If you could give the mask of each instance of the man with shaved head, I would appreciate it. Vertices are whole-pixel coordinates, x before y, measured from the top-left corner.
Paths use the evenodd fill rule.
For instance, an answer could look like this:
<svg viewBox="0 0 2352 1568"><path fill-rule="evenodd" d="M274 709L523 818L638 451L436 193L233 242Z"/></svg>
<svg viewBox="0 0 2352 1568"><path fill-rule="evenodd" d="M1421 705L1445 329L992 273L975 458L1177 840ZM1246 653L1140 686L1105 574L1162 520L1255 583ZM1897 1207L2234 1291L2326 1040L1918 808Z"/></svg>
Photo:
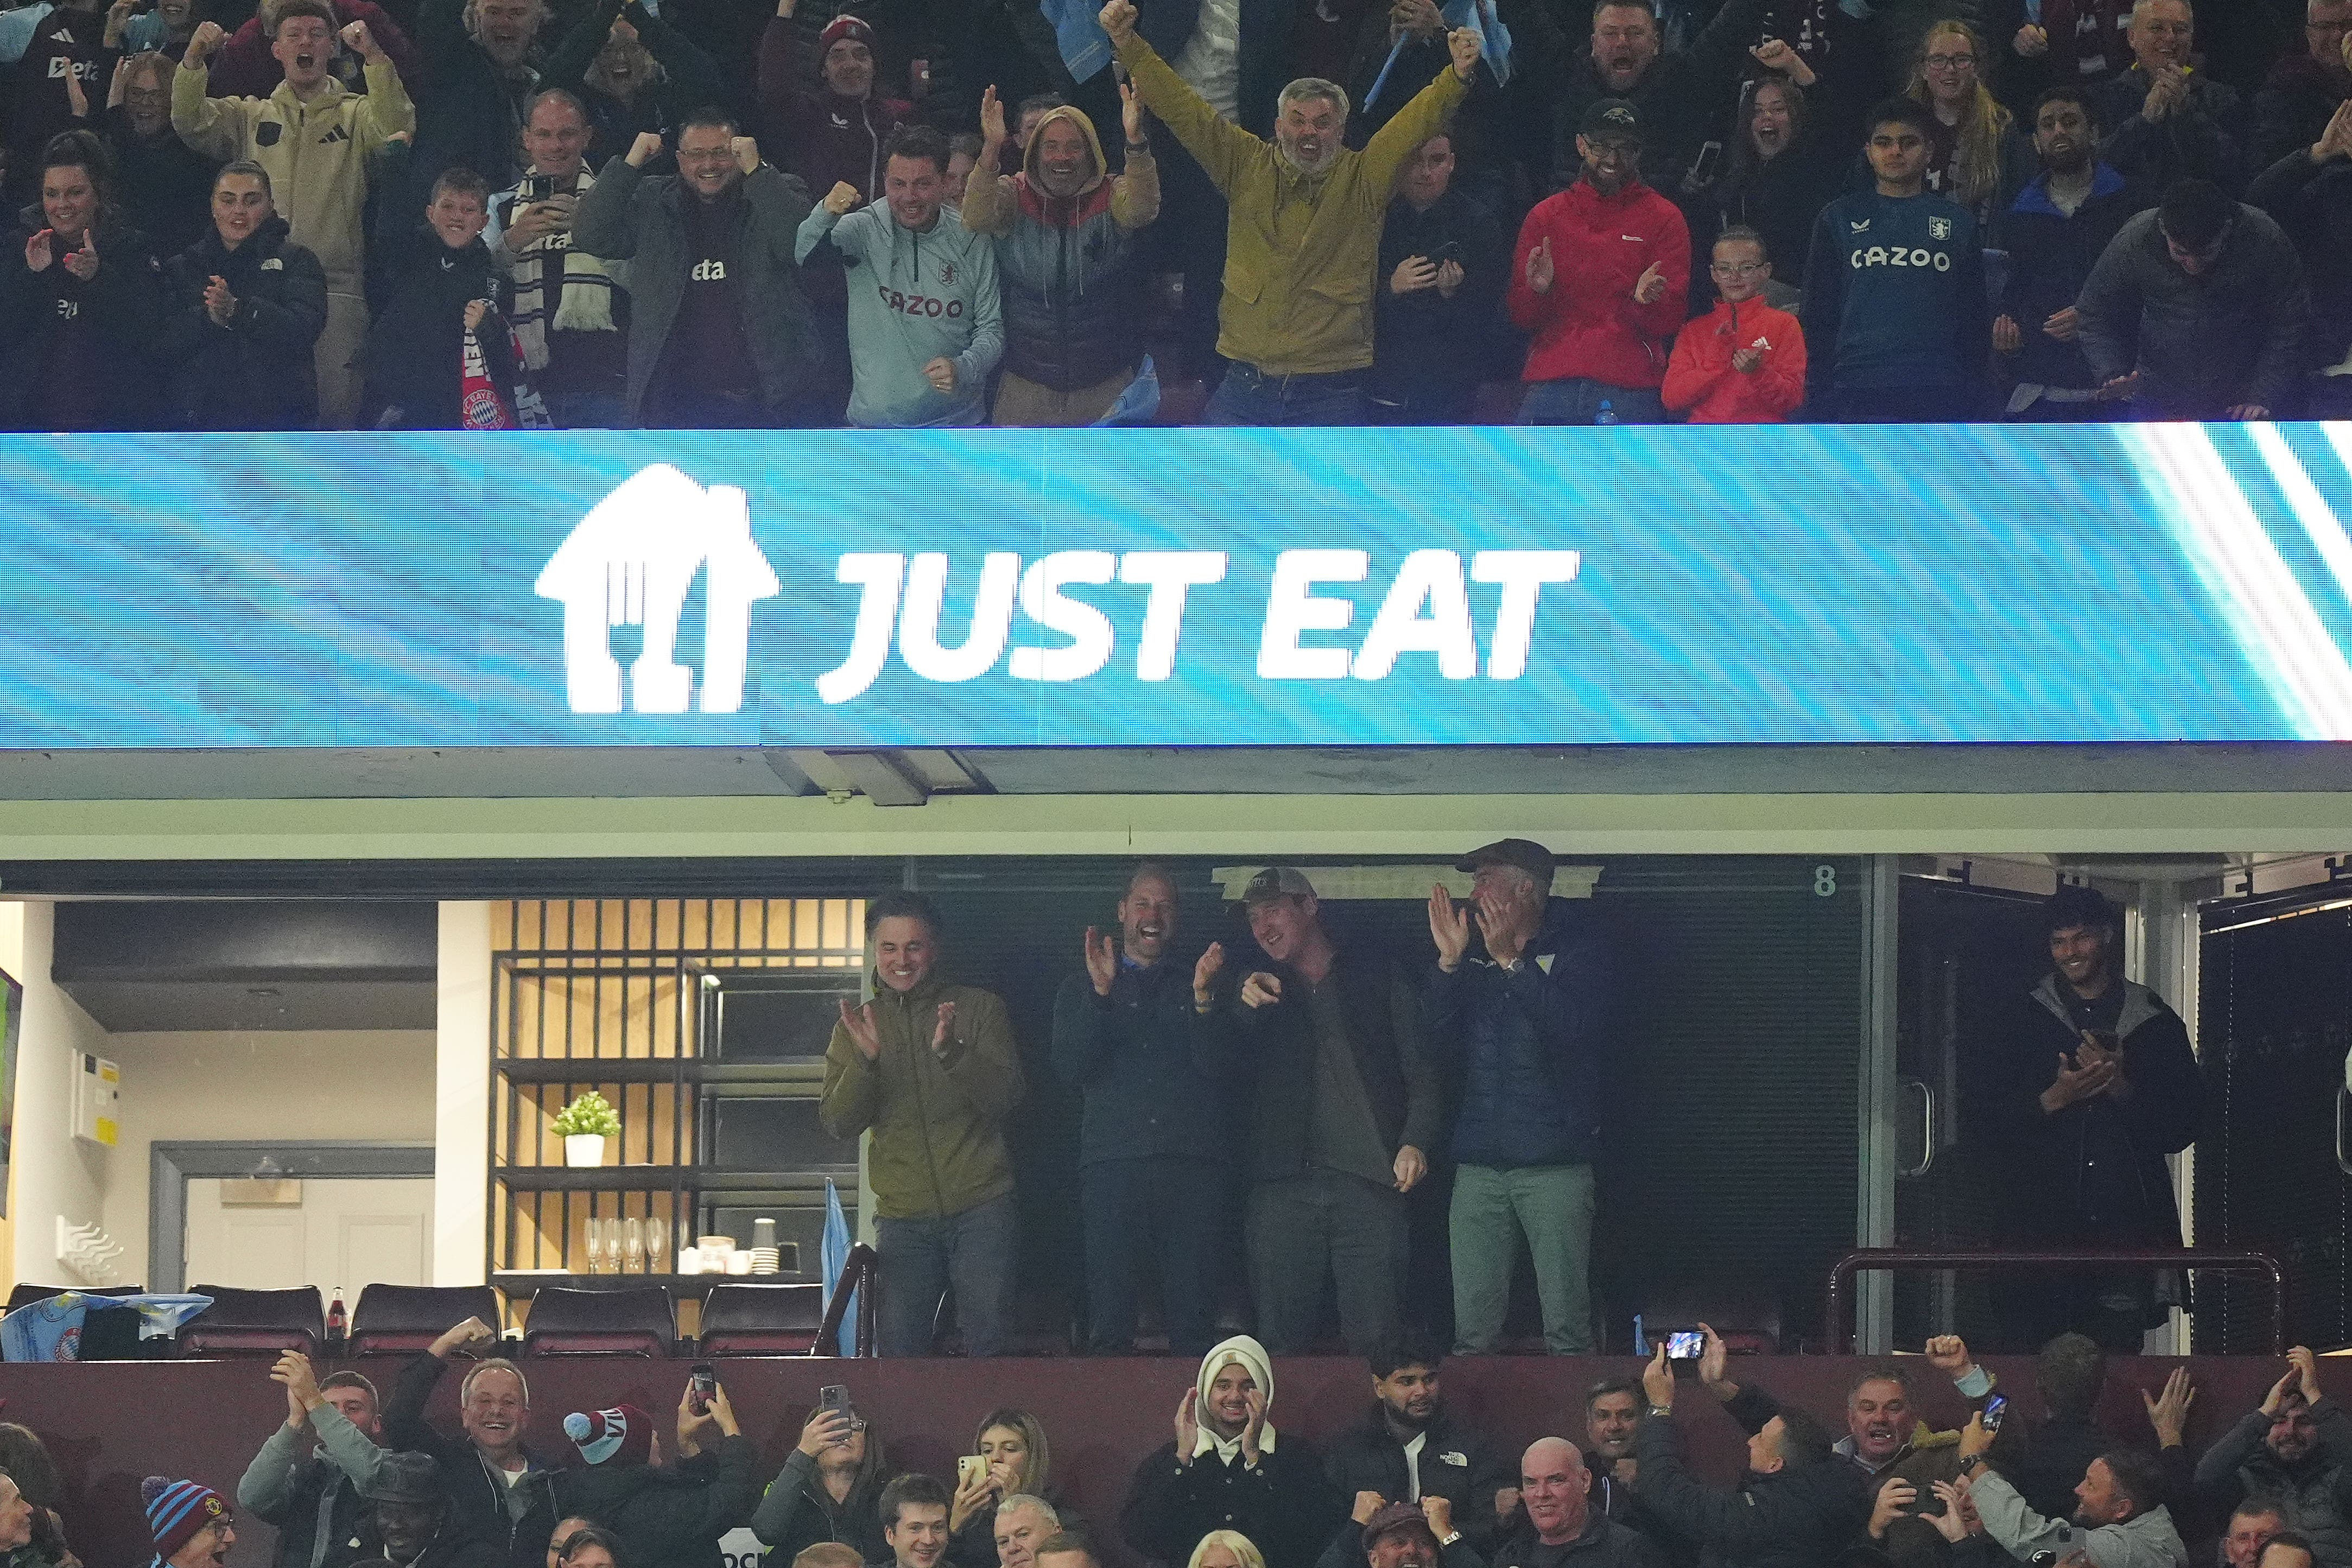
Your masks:
<svg viewBox="0 0 2352 1568"><path fill-rule="evenodd" d="M1501 1542L1492 1559L1493 1568L1559 1568L1572 1561L1577 1568L1663 1568L1667 1559L1657 1544L1591 1506L1586 1466L1578 1448L1565 1438L1547 1436L1527 1448L1520 1464L1520 1497L1526 1522Z"/></svg>

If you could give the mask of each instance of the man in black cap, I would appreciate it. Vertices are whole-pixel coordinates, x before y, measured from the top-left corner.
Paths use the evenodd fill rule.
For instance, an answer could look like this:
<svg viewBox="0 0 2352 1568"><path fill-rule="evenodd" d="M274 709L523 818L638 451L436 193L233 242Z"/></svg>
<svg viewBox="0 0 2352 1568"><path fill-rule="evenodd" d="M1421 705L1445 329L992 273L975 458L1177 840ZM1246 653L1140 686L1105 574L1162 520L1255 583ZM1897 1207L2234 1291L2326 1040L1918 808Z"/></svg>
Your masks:
<svg viewBox="0 0 2352 1568"><path fill-rule="evenodd" d="M2166 1157L2191 1145L2201 1116L2201 1082L2184 1023L2154 991L2120 977L2120 917L2105 895L2086 885L2066 885L2048 900L2043 921L2053 966L1999 1038L1987 1043L1984 1089L1990 1161L2010 1187L2011 1240L2044 1246L2179 1246L2181 1228ZM2021 1345L2037 1345L2062 1331L2083 1333L2111 1352L2138 1353L2145 1330L2162 1322L2173 1280L2125 1270L2052 1275L2039 1291L2017 1292L2012 1335Z"/></svg>
<svg viewBox="0 0 2352 1568"><path fill-rule="evenodd" d="M1323 926L1313 883L1294 867L1267 867L1254 876L1243 894L1250 930L1267 964L1248 973L1226 1006L1218 1007L1212 988L1223 961L1222 945L1213 946L1195 972L1194 1023L1197 1049L1248 1093L1253 1123L1247 1248L1261 1342L1276 1355L1303 1354L1315 1338L1325 1281L1336 1281L1341 1333L1350 1353L1363 1355L1398 1331L1409 1246L1404 1196L1424 1177L1443 1113L1437 1081L1424 1051L1420 1000L1404 969L1372 951L1337 947Z"/></svg>
<svg viewBox="0 0 2352 1568"><path fill-rule="evenodd" d="M1516 837L1484 845L1457 863L1473 879L1470 904L1460 906L1443 884L1432 888L1428 918L1437 957L1427 986L1432 1038L1460 1081L1453 1149L1457 1166L1450 1216L1457 1354L1490 1354L1498 1347L1520 1234L1531 1248L1549 1352L1586 1355L1595 1351L1589 1276L1590 1241L1594 1207L1593 1159L1600 1137L1599 1055L1606 1025L1609 979L1606 950L1593 926L1550 896L1555 860L1544 846Z"/></svg>
<svg viewBox="0 0 2352 1568"><path fill-rule="evenodd" d="M1518 417L1529 424L1660 423L1667 418L1660 393L1675 336L1686 318L1691 248L1686 222L1674 203L1643 183L1643 116L1630 101L1605 98L1588 107L1574 143L1580 160L1578 178L1567 189L1537 204L1522 222L1506 300L1511 320L1532 338L1521 378L1528 385Z"/></svg>
<svg viewBox="0 0 2352 1568"><path fill-rule="evenodd" d="M465 1528L453 1518L437 1464L427 1454L394 1451L384 1454L362 1490L367 1506L349 1547L360 1561L380 1558L397 1568L504 1568L505 1555L500 1544Z"/></svg>

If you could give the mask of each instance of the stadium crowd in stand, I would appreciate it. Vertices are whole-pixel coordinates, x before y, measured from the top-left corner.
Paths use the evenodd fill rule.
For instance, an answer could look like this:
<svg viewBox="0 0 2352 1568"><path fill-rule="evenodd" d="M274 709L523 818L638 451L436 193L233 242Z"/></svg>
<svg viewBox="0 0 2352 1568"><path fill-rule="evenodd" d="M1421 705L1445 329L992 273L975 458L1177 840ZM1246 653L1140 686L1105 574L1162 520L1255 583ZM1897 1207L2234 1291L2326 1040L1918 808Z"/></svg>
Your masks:
<svg viewBox="0 0 2352 1568"><path fill-rule="evenodd" d="M2185 1367L2144 1396L2147 1429L2109 1433L2095 1423L2108 1349L2137 1351L2168 1308L2159 1281L2112 1269L2010 1292L2038 1359L2033 1389L2001 1390L1958 1337L1929 1340L1918 1366L1956 1391L1919 1388L1898 1364L1866 1369L1834 1416L1780 1403L1701 1323L1679 1379L1663 1339L1638 1380L1602 1381L1549 1433L1484 1434L1447 1412L1441 1347L1426 1342L1404 1295L1413 1262L1402 1197L1445 1160L1457 1352L1497 1350L1516 1253L1529 1249L1550 1353L1596 1350L1588 1269L1612 944L1587 907L1552 895L1553 858L1535 842L1505 838L1468 852L1469 899L1432 888L1425 948L1386 953L1328 928L1311 879L1287 866L1257 872L1242 894L1253 946L1174 958L1183 912L1170 872L1143 862L1118 891L1116 931L1088 927L1054 1006L1051 1070L1080 1090L1087 1350L1115 1355L1137 1350L1139 1282L1156 1274L1171 1350L1202 1356L1191 1386L1171 1392L1172 1437L1135 1465L1117 1517L1078 1518L1050 1456L1097 1440L1006 1407L982 1420L955 1483L891 1470L882 1436L837 1401L821 1401L770 1481L722 1387L688 1385L671 1425L634 1407L535 1415L528 1378L478 1319L455 1324L381 1392L355 1370L320 1377L299 1353L276 1363L288 1410L233 1490L226 1476L150 1478L144 1490L157 1568L228 1568L237 1509L274 1524L280 1568L719 1568L719 1538L747 1524L782 1568L1105 1568L1104 1547L1168 1568L1820 1568L1835 1563L2050 1563L2093 1568L2189 1568L2190 1542L2216 1539L2227 1568L2352 1568L2352 1428L2299 1347L2262 1401L2199 1456L2184 1441L2194 1391ZM919 894L871 901L872 1002L843 1003L826 1056L819 1116L836 1137L870 1134L866 1189L876 1218L881 1354L927 1355L944 1291L971 1355L1000 1353L1018 1291L1005 1122L1026 1091L1003 1001L937 972L948 932ZM2011 1233L2060 1248L2159 1242L2179 1234L2164 1157L2189 1145L2199 1118L2198 1076L2182 1021L2153 993L2119 977L2120 920L2101 894L2067 885L2046 903L2050 967L1985 1040L1996 1162L2014 1184ZM1275 1357L1313 1349L1327 1282L1349 1349L1368 1359L1373 1404L1319 1448L1275 1420ZM0 1427L0 1568L73 1568L58 1469L26 1428ZM1744 1475L1702 1476L1685 1458L1680 1428L1716 1404L1748 1437ZM456 1431L425 1419L437 1385L461 1359ZM1239 1255L1249 1273L1243 1322L1228 1317L1220 1262ZM1969 1412L1952 1430L1923 1420L1935 1408ZM806 219L811 244L839 226Z"/></svg>
<svg viewBox="0 0 2352 1568"><path fill-rule="evenodd" d="M1171 1441L1139 1457L1116 1519L1083 1520L1056 1483L1052 1446L1087 1439L1011 1407L982 1419L954 1483L890 1468L880 1436L848 1406L820 1402L772 1479L720 1385L689 1385L670 1422L630 1405L535 1418L526 1371L494 1350L494 1331L469 1318L404 1367L387 1397L356 1370L318 1377L308 1356L287 1352L271 1371L288 1407L238 1479L151 1476L141 1489L157 1568L260 1568L253 1549L236 1554L239 1511L276 1527L275 1568L718 1568L723 1538L748 1526L772 1568L1088 1568L1128 1558L1170 1568L1828 1568L2068 1563L2101 1568L2339 1568L2352 1558L2352 1424L2319 1387L2313 1353L2298 1346L2263 1400L2195 1458L2181 1435L2196 1390L2184 1367L2142 1396L2146 1429L2111 1433L2093 1417L2106 1377L2103 1352L2083 1335L2060 1335L2038 1357L2032 1388L2002 1389L1957 1337L1929 1340L1921 1375L1952 1382L1954 1396L1934 1394L1893 1363L1864 1369L1833 1420L1776 1400L1707 1331L1694 1378L1676 1376L1662 1343L1638 1378L1599 1382L1549 1435L1507 1446L1447 1411L1441 1354L1404 1338L1370 1356L1371 1404L1319 1448L1275 1421L1273 1365L1256 1339L1235 1335L1211 1348L1176 1402ZM11 1568L76 1568L59 1472L36 1432L0 1425L0 1561ZM1683 1422L1727 1418L1748 1435L1738 1476L1698 1475L1683 1457ZM452 1364L464 1361L456 1431L427 1423L425 1406ZM1967 1411L1956 1430L1923 1419L1928 1406Z"/></svg>
<svg viewBox="0 0 2352 1568"><path fill-rule="evenodd" d="M1075 0L65 0L0 12L5 195L22 210L0 260L0 428L36 430L1076 424L1153 419L1268 424L2336 417L2352 400L2352 0L1112 0L1097 17Z"/></svg>

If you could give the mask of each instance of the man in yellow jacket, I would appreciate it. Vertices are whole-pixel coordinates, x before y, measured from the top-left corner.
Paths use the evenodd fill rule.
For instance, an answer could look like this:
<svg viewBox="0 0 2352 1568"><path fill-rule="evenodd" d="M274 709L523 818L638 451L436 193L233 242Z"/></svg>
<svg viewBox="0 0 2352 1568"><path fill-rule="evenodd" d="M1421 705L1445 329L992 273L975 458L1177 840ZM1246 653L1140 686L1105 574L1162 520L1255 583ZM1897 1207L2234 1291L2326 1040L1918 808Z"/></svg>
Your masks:
<svg viewBox="0 0 2352 1568"><path fill-rule="evenodd" d="M1480 37L1466 28L1449 35L1451 65L1381 128L1360 153L1342 145L1349 106L1345 89L1321 78L1294 79L1279 95L1273 145L1223 120L1135 31L1139 14L1131 0L1108 0L1098 18L1145 102L1193 156L1229 204L1228 235L1217 350L1232 362L1203 414L1210 423L1290 425L1359 423L1365 411L1364 376L1373 362L1373 277L1387 206L1408 155L1444 127L1465 96L1480 58Z"/></svg>
<svg viewBox="0 0 2352 1568"><path fill-rule="evenodd" d="M393 63L362 21L342 27L341 41L362 56L366 94L352 95L331 72L337 40L333 15L323 0L278 0L272 50L286 76L269 98L207 98L207 59L226 37L215 23L200 24L173 79L172 124L184 141L197 152L220 161L252 159L268 172L277 211L289 221L291 240L316 253L327 275L327 323L314 348L322 427L350 428L358 412L362 381L351 364L367 336L369 322L363 292L364 217L372 160L393 136L415 131L415 111Z"/></svg>
<svg viewBox="0 0 2352 1568"><path fill-rule="evenodd" d="M1001 1353L1012 1312L1017 1231L1013 1174L1003 1135L1003 1122L1024 1093L1024 1080L1005 1008L993 993L934 978L940 924L933 905L919 894L896 892L868 906L868 935L874 949L874 1000L856 1009L845 1001L828 1046L819 1113L824 1131L839 1139L872 1130L866 1180L875 1210L881 1274L877 1336L884 1355L928 1355L937 1303L951 1282L967 1351L976 1356Z"/></svg>

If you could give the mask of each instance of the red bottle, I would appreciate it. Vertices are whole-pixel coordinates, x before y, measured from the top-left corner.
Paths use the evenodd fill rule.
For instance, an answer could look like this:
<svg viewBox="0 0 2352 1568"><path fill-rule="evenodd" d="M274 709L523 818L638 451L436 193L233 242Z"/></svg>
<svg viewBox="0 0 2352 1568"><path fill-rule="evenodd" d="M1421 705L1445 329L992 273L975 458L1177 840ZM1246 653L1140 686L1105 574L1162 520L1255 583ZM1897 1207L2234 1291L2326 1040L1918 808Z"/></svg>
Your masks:
<svg viewBox="0 0 2352 1568"><path fill-rule="evenodd" d="M340 1342L345 1339L347 1328L347 1314L340 1287L336 1287L326 1320L327 1337L332 1342Z"/></svg>

